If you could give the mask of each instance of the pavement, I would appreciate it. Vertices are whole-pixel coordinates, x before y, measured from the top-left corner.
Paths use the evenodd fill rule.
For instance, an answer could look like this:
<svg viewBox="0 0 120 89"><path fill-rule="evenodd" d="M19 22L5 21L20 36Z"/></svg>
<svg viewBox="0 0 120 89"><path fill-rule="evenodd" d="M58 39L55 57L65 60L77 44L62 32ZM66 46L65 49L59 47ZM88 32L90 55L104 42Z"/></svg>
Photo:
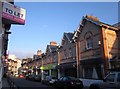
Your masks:
<svg viewBox="0 0 120 89"><path fill-rule="evenodd" d="M10 89L10 86L6 78L4 76L2 79L2 89Z"/></svg>

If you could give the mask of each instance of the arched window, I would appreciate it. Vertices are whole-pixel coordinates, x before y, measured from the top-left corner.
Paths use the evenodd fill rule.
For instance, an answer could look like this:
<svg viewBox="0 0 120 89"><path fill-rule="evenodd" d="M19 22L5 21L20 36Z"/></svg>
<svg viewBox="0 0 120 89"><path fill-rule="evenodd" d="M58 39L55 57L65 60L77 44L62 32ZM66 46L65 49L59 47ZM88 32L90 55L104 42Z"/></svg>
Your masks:
<svg viewBox="0 0 120 89"><path fill-rule="evenodd" d="M69 48L69 57L70 57L74 56L72 54L72 50L73 49Z"/></svg>
<svg viewBox="0 0 120 89"><path fill-rule="evenodd" d="M87 32L85 35L85 37L86 49L90 49L93 48L93 44L92 33L91 32Z"/></svg>
<svg viewBox="0 0 120 89"><path fill-rule="evenodd" d="M90 37L88 38L86 38L86 47L87 49L91 49L93 46L92 38Z"/></svg>

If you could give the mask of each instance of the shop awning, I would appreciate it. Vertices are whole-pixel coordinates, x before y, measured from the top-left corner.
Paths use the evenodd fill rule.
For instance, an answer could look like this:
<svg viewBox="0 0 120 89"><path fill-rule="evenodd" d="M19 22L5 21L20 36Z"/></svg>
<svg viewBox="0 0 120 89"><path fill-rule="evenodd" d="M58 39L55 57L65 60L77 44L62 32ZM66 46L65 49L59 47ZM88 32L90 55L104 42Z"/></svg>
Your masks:
<svg viewBox="0 0 120 89"><path fill-rule="evenodd" d="M49 64L45 66L43 66L39 69L45 70L56 69L54 68L58 65L56 64Z"/></svg>
<svg viewBox="0 0 120 89"><path fill-rule="evenodd" d="M73 62L69 62L71 63L63 63L59 65L56 66L56 69L67 69L72 68L76 68L77 63Z"/></svg>

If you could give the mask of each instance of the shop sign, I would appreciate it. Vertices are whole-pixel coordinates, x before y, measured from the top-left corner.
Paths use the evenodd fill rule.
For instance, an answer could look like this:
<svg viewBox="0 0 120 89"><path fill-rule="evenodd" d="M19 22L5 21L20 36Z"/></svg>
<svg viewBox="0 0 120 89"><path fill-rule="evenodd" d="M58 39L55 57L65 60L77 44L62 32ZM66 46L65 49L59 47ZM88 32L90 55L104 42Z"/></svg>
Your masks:
<svg viewBox="0 0 120 89"><path fill-rule="evenodd" d="M7 20L5 21L8 22L12 24L25 24L25 18L26 10L17 6L14 5L7 2L3 2L3 5L2 18Z"/></svg>
<svg viewBox="0 0 120 89"><path fill-rule="evenodd" d="M48 64L50 65L43 66L39 69L46 70L55 69L56 65L57 64Z"/></svg>

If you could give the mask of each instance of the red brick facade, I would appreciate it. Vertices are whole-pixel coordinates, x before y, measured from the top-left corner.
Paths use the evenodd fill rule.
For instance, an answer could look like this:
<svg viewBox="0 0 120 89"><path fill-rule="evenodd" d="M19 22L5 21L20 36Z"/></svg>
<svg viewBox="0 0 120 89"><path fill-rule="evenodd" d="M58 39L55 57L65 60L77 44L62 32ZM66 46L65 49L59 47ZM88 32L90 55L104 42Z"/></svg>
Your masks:
<svg viewBox="0 0 120 89"><path fill-rule="evenodd" d="M50 42L50 45L47 45L46 51L42 57L41 56L42 61L41 59L42 62L40 62L42 67L44 67L44 70L49 72L51 74L49 75L54 75L51 71L53 70L51 65L56 64L55 70L58 70L58 75L60 76L65 75L79 77L86 78L90 78L101 79L108 73L108 69L120 67L120 55L119 57L120 51L120 32L118 28L114 26L109 25L99 21L98 18L91 16L84 16L82 20L76 31L73 33L67 32L69 33L64 33L62 38L61 43L58 47L55 42ZM55 46L55 51L54 49ZM46 68L49 67L48 69Z"/></svg>
<svg viewBox="0 0 120 89"><path fill-rule="evenodd" d="M119 42L117 34L118 34L118 29L112 26L105 24L101 22L97 19L95 17L91 17L85 16L87 17L84 17L78 30L81 32L78 35L77 40L78 48L77 48L79 64L80 69L79 70L79 77L90 78L98 78L100 79L104 77L104 74L107 74L107 69L115 67L111 64L111 60L115 57L116 57L120 56L118 55L120 48L119 50L118 42Z"/></svg>

